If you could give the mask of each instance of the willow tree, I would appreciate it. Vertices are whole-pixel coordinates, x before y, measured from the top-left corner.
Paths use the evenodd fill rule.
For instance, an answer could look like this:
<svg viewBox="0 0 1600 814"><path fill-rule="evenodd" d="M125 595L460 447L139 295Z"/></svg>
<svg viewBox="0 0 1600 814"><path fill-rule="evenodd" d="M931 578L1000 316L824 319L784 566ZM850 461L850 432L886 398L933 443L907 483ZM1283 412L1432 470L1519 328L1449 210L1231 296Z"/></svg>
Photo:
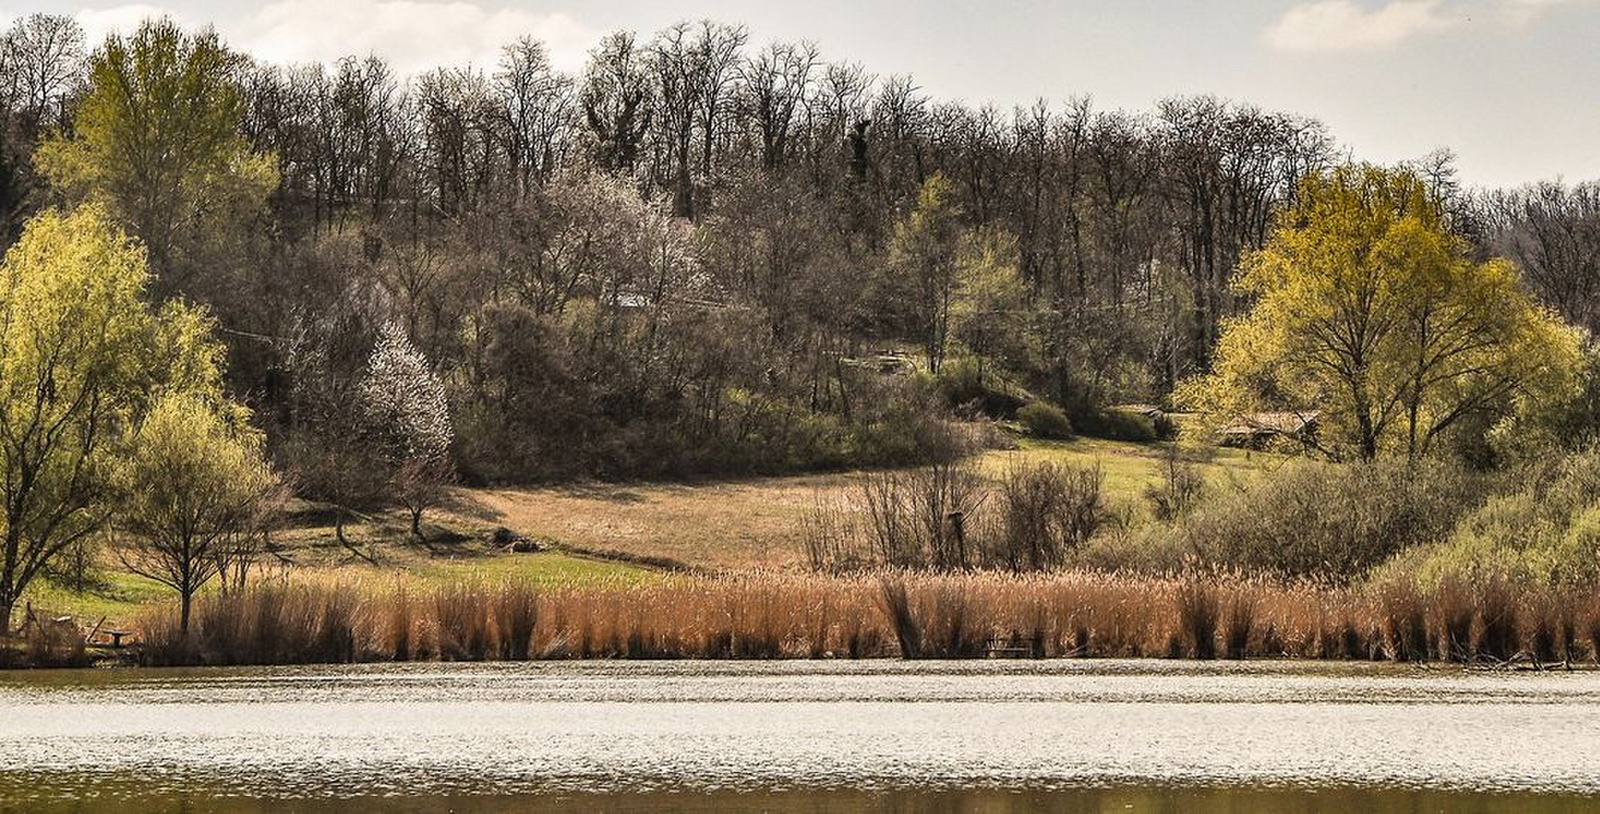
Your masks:
<svg viewBox="0 0 1600 814"><path fill-rule="evenodd" d="M264 458L262 436L247 424L248 413L242 408L191 393L176 392L162 395L138 426L117 471L117 509L114 524L119 532L118 558L129 571L168 586L179 593L181 630L188 631L193 595L221 573L226 559L222 547L258 519L258 506L269 498L278 480Z"/></svg>
<svg viewBox="0 0 1600 814"><path fill-rule="evenodd" d="M221 347L210 338L211 322L204 312L174 302L152 310L144 295L149 279L144 252L95 207L69 213L49 211L32 219L0 265L0 504L0 622L8 626L12 609L31 582L58 553L101 527L108 513L112 478L126 439L148 411L155 392L192 392L219 398Z"/></svg>
<svg viewBox="0 0 1600 814"><path fill-rule="evenodd" d="M1356 164L1309 176L1263 248L1245 257L1234 286L1254 307L1225 326L1211 374L1184 384L1177 398L1219 422L1256 410L1319 411L1321 430L1314 442L1331 456L1370 459L1382 454L1424 455L1445 434L1469 416L1513 410L1515 405L1569 389L1580 362L1576 332L1535 303L1521 286L1517 269L1506 260L1473 261L1465 241L1449 231L1442 208L1420 179L1410 172Z"/></svg>
<svg viewBox="0 0 1600 814"><path fill-rule="evenodd" d="M957 291L950 309L950 333L973 353L978 363L978 383L982 384L986 359L997 359L1011 369L1022 369L1036 356L1035 343L1030 335L1036 313L1030 306L1027 287L1018 270L1020 263L1017 239L1008 233L995 230L979 230L969 235L959 250Z"/></svg>

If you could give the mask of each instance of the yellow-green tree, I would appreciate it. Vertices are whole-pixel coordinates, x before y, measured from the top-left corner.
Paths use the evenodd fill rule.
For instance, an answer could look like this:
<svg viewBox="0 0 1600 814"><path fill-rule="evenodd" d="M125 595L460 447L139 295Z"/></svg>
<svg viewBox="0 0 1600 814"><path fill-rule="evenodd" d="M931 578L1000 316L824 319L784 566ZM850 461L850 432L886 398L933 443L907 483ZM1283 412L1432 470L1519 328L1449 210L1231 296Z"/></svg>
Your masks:
<svg viewBox="0 0 1600 814"><path fill-rule="evenodd" d="M165 278L187 275L209 246L226 244L238 225L259 211L278 180L273 159L253 152L239 131L246 106L237 81L240 59L224 47L213 30L189 36L169 20L147 21L130 37L110 36L91 58L88 93L77 110L70 139L62 135L41 145L35 159L47 178L70 202L97 201L147 246L154 269ZM163 279L169 291L183 288L183 279Z"/></svg>
<svg viewBox="0 0 1600 814"><path fill-rule="evenodd" d="M120 535L118 554L123 564L132 572L171 587L181 595L181 629L188 630L193 595L220 573L224 560L221 549L235 535L248 532L258 515L257 507L271 495L277 480L262 453L262 436L248 425L245 409L191 393L177 392L161 396L136 429L117 473L117 504L114 524Z"/></svg>
<svg viewBox="0 0 1600 814"><path fill-rule="evenodd" d="M943 361L950 330L951 311L959 278L957 256L963 235L952 183L942 173L934 173L923 183L915 207L904 220L896 224L890 250L890 265L897 278L897 287L903 290L911 328L921 342L930 371L937 373Z"/></svg>
<svg viewBox="0 0 1600 814"><path fill-rule="evenodd" d="M1210 374L1184 384L1178 399L1218 422L1255 410L1320 410L1319 444L1330 456L1372 458L1382 454L1422 455L1468 415L1510 409L1531 395L1561 392L1570 387L1580 362L1576 332L1536 304L1520 286L1516 268L1505 260L1473 262L1464 241L1448 230L1440 205L1416 176L1407 171L1354 164L1307 177L1265 246L1245 258L1234 285L1254 307L1225 325Z"/></svg>
<svg viewBox="0 0 1600 814"><path fill-rule="evenodd" d="M201 311L174 302L152 310L143 296L149 279L144 252L95 207L68 213L50 211L33 218L0 264L0 504L0 623L6 624L22 592L57 553L101 527L108 512L109 483L126 438L144 417L156 392L191 392L219 399L222 350L211 338L211 320Z"/></svg>
<svg viewBox="0 0 1600 814"><path fill-rule="evenodd" d="M957 291L950 309L950 333L978 358L978 380L982 384L985 359L997 359L1014 367L1025 364L1036 353L1030 332L1034 313L1030 307L1027 287L1019 272L1020 259L1016 237L999 230L978 230L969 235L957 253Z"/></svg>

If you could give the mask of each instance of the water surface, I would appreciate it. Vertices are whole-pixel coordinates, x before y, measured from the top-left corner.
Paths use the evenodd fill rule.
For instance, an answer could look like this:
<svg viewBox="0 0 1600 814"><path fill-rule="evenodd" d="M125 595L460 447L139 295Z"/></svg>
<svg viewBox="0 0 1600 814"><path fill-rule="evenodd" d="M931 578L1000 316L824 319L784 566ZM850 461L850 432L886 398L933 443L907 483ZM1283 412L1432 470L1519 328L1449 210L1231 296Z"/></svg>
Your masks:
<svg viewBox="0 0 1600 814"><path fill-rule="evenodd" d="M1496 674L1375 664L1062 660L1045 662L603 662L242 669L0 672L0 810L110 811L127 809L255 810L704 810L821 811L881 809L954 811L1377 810L1600 810L1600 672Z"/></svg>

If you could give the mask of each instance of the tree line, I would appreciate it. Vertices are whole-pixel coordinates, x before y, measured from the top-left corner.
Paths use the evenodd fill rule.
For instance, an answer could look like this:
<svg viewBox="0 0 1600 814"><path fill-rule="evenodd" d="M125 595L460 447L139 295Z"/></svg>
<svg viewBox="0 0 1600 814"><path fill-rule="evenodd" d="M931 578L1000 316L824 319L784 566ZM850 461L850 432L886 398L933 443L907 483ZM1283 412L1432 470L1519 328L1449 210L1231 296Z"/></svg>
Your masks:
<svg viewBox="0 0 1600 814"><path fill-rule="evenodd" d="M950 456L950 417L966 410L1011 419L1024 404L1053 403L1080 429L1111 428L1103 408L1122 401L1165 402L1181 382L1208 371L1229 321L1269 291L1232 286L1240 262L1266 245L1310 177L1329 173L1351 160L1319 121L1210 97L1170 98L1147 111L1100 110L1087 98L1004 109L931 99L909 76L880 76L804 42L755 43L743 27L707 21L605 36L576 75L556 70L541 42L519 38L490 66L452 66L401 77L379 57L355 55L332 64L269 65L231 48L215 33L156 20L93 44L68 17L35 14L16 21L0 43L0 230L16 252L37 219L92 212L96 233L136 244L150 275L137 296L158 312L187 307L217 336L217 391L200 400L247 409L262 454L297 492L348 509L403 502L415 527L445 481L496 482L741 472L920 462ZM1595 185L1544 184L1512 191L1463 190L1444 152L1408 168L1472 262L1505 255L1523 271L1520 284L1573 325L1596 328L1593 288L1600 273L1600 197Z"/></svg>

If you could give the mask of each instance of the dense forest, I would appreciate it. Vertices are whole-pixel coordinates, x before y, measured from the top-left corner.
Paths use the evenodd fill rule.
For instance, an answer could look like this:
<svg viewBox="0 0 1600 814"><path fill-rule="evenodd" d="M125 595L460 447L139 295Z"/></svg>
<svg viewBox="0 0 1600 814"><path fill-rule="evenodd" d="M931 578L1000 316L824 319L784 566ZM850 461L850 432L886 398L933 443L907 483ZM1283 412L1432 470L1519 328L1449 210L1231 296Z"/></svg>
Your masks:
<svg viewBox="0 0 1600 814"><path fill-rule="evenodd" d="M1226 319L1242 310L1231 281L1242 256L1263 244L1305 175L1351 159L1317 120L1209 97L1165 99L1148 111L1100 110L1087 98L1002 110L928 98L909 76L881 76L803 42L755 43L742 26L688 22L647 37L619 31L602 39L579 76L555 71L539 41L516 40L495 65L453 66L401 77L377 57L354 55L333 65L269 65L232 50L215 34L152 21L133 34L94 44L66 17L34 15L15 22L0 51L0 213L10 243L30 216L50 206L95 202L148 251L152 301L182 300L207 310L226 346L226 390L252 410L278 466L305 492L360 503L371 450L360 404L381 361L416 419L469 483L760 471L923 460L941 453L941 419L955 409L1008 417L1029 400L1057 404L1081 432L1119 432L1102 408L1121 402L1163 403L1184 378L1207 370ZM1574 325L1595 328L1600 277L1600 186L1549 183L1511 191L1461 190L1443 151L1413 166L1477 254L1511 257L1536 295Z"/></svg>

